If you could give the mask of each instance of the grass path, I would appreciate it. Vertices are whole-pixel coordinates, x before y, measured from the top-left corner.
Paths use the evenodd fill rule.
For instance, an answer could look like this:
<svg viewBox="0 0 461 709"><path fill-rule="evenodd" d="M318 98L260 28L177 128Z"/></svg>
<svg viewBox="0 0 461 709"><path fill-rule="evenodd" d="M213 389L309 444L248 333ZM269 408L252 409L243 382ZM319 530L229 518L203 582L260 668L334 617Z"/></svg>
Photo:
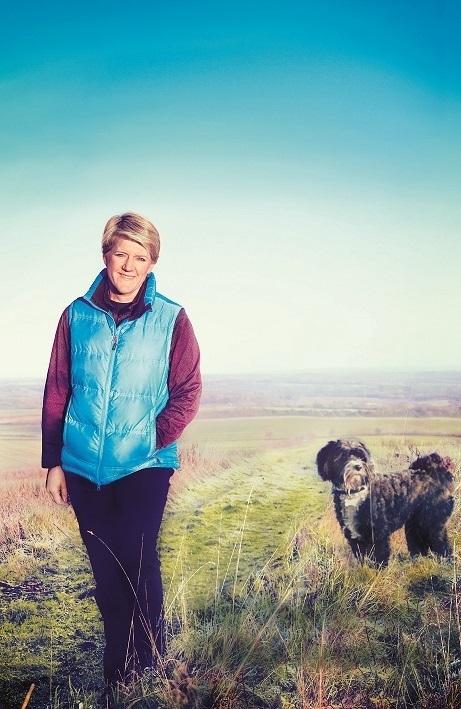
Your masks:
<svg viewBox="0 0 461 709"><path fill-rule="evenodd" d="M198 608L208 602L216 589L226 583L237 592L252 571L260 569L280 545L286 545L286 540L300 519L318 520L326 503L325 487L306 466L305 450L285 450L281 452L267 452L200 479L191 478L190 483L182 483L180 491L171 495L161 533L160 549L167 606L171 615L183 612L185 597L190 608ZM24 528L36 532L30 540L26 538L10 557L4 559L0 577L3 583L3 592L0 596L0 657L3 663L0 678L0 707L16 707L32 680L38 685L30 704L31 709L43 709L50 696L70 675L73 683L89 690L100 683L102 646L103 640L99 615L91 592L93 580L71 511L47 507L53 518L45 526L37 516L36 500L33 496L29 510L25 500ZM47 544L52 527L56 530L54 543Z"/></svg>
<svg viewBox="0 0 461 709"><path fill-rule="evenodd" d="M163 526L161 540L162 565L166 586L172 585L166 601L171 602L171 597L193 574L187 596L197 604L204 601L211 587L221 587L225 581L233 583L238 563L238 585L267 561L280 545L285 548L287 538L302 521L314 525L320 518L328 499L325 488L306 460L306 450L271 451L234 465L230 468L181 490L181 494L171 502Z"/></svg>

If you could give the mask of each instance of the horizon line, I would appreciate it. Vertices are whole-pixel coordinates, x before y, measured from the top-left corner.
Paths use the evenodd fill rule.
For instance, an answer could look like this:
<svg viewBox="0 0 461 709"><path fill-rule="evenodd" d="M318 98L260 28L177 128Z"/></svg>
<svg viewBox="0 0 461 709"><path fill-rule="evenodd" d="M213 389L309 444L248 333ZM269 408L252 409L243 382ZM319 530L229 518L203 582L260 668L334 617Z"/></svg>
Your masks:
<svg viewBox="0 0 461 709"><path fill-rule="evenodd" d="M202 377L207 378L214 378L221 377L226 378L245 377L290 376L297 375L331 373L384 373L421 374L446 374L461 375L461 368L447 367L442 368L426 367L415 367L415 368L392 366L387 367L379 366L347 366L343 367L333 366L326 366L324 367L316 367L288 370L250 370L238 372L202 372ZM38 375L27 375L5 376L0 375L0 383L9 382L42 382L45 378Z"/></svg>

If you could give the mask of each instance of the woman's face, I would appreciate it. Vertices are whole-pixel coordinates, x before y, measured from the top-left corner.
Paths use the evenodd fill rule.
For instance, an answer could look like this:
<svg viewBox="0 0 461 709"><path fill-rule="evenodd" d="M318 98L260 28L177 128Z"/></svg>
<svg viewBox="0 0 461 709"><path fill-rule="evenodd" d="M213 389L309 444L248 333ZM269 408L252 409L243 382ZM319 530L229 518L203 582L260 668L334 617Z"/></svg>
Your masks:
<svg viewBox="0 0 461 709"><path fill-rule="evenodd" d="M111 250L104 255L103 259L107 269L111 299L120 302L129 302L133 300L141 287L148 273L154 264L147 250L138 243L122 237L117 237Z"/></svg>

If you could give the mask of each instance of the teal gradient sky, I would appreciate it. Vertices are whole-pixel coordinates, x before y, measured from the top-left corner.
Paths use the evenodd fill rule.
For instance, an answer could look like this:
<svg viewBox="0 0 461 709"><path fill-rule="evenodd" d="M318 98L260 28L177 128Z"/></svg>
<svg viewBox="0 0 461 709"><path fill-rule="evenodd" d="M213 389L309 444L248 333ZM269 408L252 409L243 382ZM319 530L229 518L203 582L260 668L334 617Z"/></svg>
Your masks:
<svg viewBox="0 0 461 709"><path fill-rule="evenodd" d="M201 343L204 372L243 372L353 366L430 369L459 368L461 347L460 228L461 129L460 50L461 5L454 2L342 2L133 3L109 2L82 3L22 2L3 10L0 135L3 172L0 179L4 294L0 315L10 343L2 355L2 376L44 376L58 315L69 301L84 292L100 267L99 240L105 221L112 214L134 209L151 218L161 231L162 251L157 270L159 290L185 305Z"/></svg>

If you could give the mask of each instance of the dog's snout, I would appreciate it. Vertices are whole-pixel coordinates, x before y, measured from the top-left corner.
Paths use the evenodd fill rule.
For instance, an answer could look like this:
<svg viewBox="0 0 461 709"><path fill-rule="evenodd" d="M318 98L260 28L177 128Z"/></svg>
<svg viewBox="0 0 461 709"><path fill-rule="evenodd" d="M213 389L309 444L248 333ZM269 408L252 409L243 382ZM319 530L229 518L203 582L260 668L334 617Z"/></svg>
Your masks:
<svg viewBox="0 0 461 709"><path fill-rule="evenodd" d="M362 470L362 464L354 464L353 469L358 471Z"/></svg>

